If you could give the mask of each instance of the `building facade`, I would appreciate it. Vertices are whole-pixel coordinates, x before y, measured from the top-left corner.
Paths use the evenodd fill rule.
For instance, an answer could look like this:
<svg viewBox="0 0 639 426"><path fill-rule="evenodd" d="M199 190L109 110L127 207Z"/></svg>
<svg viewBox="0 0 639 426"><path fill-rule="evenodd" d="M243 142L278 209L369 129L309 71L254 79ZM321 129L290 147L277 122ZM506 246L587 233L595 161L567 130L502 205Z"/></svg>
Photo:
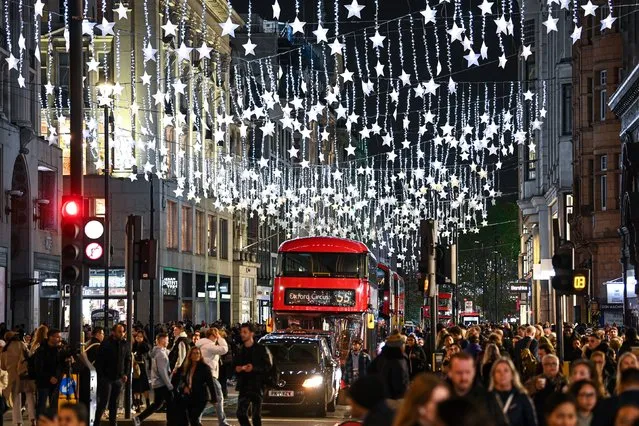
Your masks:
<svg viewBox="0 0 639 426"><path fill-rule="evenodd" d="M56 220L57 202L62 191L61 171L62 167L61 150L40 137L40 66L37 54L37 44L32 37L25 37L23 48L19 35L21 23L29 29L33 24L32 13L21 13L18 4L12 4L1 11L0 32L2 36L0 47L0 185L2 192L0 199L0 322L15 325L23 324L32 330L40 322L60 315L60 304L47 296L56 293L60 270L59 224ZM10 68L8 59L22 56L22 61L14 68Z"/></svg>
<svg viewBox="0 0 639 426"><path fill-rule="evenodd" d="M129 215L143 216L143 238L153 237L158 241L157 280L142 282L141 290L135 294L133 311L136 320L146 323L150 320L150 285L154 287L153 322L185 320L210 322L219 319L227 323L257 320L258 307L255 302L258 264L254 254L248 251L247 218L245 213L225 208L208 194L206 187L217 179L216 158L239 152L239 133L233 123L226 123L221 139L216 132L222 129L220 117L230 112L230 77L231 47L219 24L229 17L228 3L217 0L205 4L187 2L179 7L170 2L123 2L126 18L114 10L105 10L100 2L87 1L86 18L91 36L85 32L85 110L88 132L95 136L86 143L84 193L91 215L105 216L104 169L110 170L109 210L111 227L112 255L108 280L108 302L105 302L105 269L90 270L84 292L83 319L85 324L102 317L105 303L123 320L127 307L124 266L125 224ZM42 66L43 102L42 121L48 124L44 132L62 148L63 174L68 175L68 69L69 57L63 32L65 17L54 12L62 9L56 0L47 3L41 22L51 30L42 35L39 48L44 52ZM68 323L68 303L62 286L57 292L61 312L59 322ZM205 44L210 47L209 60L202 60L202 52L178 50L185 42L194 48ZM105 164L105 131L110 135L110 162ZM107 83L109 103L99 100ZM104 20L113 24L113 33L104 32ZM197 178L203 183L200 187L185 187L185 180L191 185ZM234 11L231 15L233 22L243 24L241 19ZM64 189L68 191L70 178L64 177ZM236 155L226 163L241 161ZM202 110L207 117L195 118Z"/></svg>
<svg viewBox="0 0 639 426"><path fill-rule="evenodd" d="M606 323L622 322L621 305L609 303L606 283L613 282L622 276L622 268L619 258L619 240L618 230L620 222L621 146L619 142L620 123L608 106L609 97L617 88L620 82L622 63L622 40L617 23L613 24L611 29L602 30L602 20L609 15L608 4L599 3L595 16L588 16L584 22L581 40L573 46L573 72L574 102L573 128L574 212L572 222L572 240L575 244L575 267L591 269L591 285L589 293L592 300L598 302L590 305L589 311L594 312L591 320Z"/></svg>
<svg viewBox="0 0 639 426"><path fill-rule="evenodd" d="M639 114L639 49L639 19L634 11L634 6L630 1L621 2L619 11L620 19L620 30L623 42L622 79L621 83L610 99L609 106L621 122L620 136L621 140L621 180L620 195L621 221L619 231L621 238L621 260L623 270L621 288L626 290L625 295L628 301L624 320L636 328L639 321L639 314L637 305L636 286L639 276Z"/></svg>
<svg viewBox="0 0 639 426"><path fill-rule="evenodd" d="M521 146L519 152L519 200L521 231L521 249L520 278L528 283L529 292L520 296L522 322L553 322L556 313L555 294L550 282L552 267L551 260L556 246L563 241L571 241L571 231L568 219L572 208L572 127L571 122L572 76L570 36L572 29L571 18L562 14L557 25L558 31L548 36L542 20L547 8L541 1L527 4L527 16L536 16L524 22L524 45L532 47L532 55L526 60L520 57L519 76L524 85L524 89L536 93L536 108L526 117L530 126L531 139ZM564 318L574 318L575 312L573 300L566 300L562 307Z"/></svg>

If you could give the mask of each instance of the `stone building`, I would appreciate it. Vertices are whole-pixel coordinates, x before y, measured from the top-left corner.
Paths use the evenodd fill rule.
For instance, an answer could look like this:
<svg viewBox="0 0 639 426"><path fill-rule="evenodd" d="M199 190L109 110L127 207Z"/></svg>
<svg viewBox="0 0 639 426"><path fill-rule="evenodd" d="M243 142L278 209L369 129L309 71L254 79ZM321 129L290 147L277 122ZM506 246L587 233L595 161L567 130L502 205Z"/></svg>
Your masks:
<svg viewBox="0 0 639 426"><path fill-rule="evenodd" d="M573 147L574 211L572 219L572 240L576 246L575 267L591 269L591 284L589 295L606 308L601 310L602 318L596 311L594 319L608 323L621 322L621 312L619 308L608 303L605 283L618 279L623 274L619 258L619 240L618 230L620 222L621 146L619 142L620 123L608 106L609 97L617 88L620 83L622 64L622 39L617 23L602 31L602 21L609 15L608 4L599 3L595 16L587 16L583 24L582 39L573 46L573 84L574 90Z"/></svg>

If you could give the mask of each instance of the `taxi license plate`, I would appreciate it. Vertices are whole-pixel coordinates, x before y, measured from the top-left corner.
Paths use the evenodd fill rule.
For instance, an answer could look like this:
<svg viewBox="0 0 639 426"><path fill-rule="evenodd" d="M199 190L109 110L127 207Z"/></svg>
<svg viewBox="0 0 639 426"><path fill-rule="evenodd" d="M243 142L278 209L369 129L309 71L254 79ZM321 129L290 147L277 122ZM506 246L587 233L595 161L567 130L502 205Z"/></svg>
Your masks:
<svg viewBox="0 0 639 426"><path fill-rule="evenodd" d="M294 391L286 391L274 390L270 390L269 392L269 396L274 397L293 397L294 395Z"/></svg>

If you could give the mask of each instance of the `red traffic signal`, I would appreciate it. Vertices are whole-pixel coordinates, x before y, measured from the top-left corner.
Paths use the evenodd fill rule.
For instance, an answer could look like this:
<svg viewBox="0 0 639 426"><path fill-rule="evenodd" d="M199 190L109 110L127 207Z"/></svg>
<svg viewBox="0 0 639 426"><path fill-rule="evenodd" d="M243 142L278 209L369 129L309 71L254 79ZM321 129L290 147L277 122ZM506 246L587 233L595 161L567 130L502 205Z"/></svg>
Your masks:
<svg viewBox="0 0 639 426"><path fill-rule="evenodd" d="M62 242L61 255L61 276L62 284L77 285L82 285L82 273L83 271L81 245L82 241L82 234L83 198L78 196L70 195L62 196L61 211L61 238Z"/></svg>
<svg viewBox="0 0 639 426"><path fill-rule="evenodd" d="M62 217L67 218L77 217L81 215L81 198L70 197L66 200L63 200L62 209Z"/></svg>

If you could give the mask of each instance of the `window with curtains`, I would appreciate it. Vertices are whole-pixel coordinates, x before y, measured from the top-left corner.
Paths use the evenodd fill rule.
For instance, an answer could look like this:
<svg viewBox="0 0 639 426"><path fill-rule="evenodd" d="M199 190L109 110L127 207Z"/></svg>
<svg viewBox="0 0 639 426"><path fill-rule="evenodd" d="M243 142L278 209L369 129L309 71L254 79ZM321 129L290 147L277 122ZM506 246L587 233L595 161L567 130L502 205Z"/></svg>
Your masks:
<svg viewBox="0 0 639 426"><path fill-rule="evenodd" d="M196 210L195 217L195 236L194 241L195 239L194 253L198 255L204 254L204 241L205 225L204 212Z"/></svg>
<svg viewBox="0 0 639 426"><path fill-rule="evenodd" d="M166 211L167 213L167 221L166 234L167 248L172 249L177 249L178 247L177 235L178 225L177 203L169 200L167 203Z"/></svg>
<svg viewBox="0 0 639 426"><path fill-rule="evenodd" d="M193 228L192 209L187 206L182 206L181 231L181 251L188 252L192 252L193 248Z"/></svg>
<svg viewBox="0 0 639 426"><path fill-rule="evenodd" d="M228 220L220 218L219 222L220 248L220 253L219 255L221 259L228 259L229 253L228 254L229 235Z"/></svg>
<svg viewBox="0 0 639 426"><path fill-rule="evenodd" d="M208 215L208 226L207 233L208 255L212 257L217 257L217 217L214 215Z"/></svg>

